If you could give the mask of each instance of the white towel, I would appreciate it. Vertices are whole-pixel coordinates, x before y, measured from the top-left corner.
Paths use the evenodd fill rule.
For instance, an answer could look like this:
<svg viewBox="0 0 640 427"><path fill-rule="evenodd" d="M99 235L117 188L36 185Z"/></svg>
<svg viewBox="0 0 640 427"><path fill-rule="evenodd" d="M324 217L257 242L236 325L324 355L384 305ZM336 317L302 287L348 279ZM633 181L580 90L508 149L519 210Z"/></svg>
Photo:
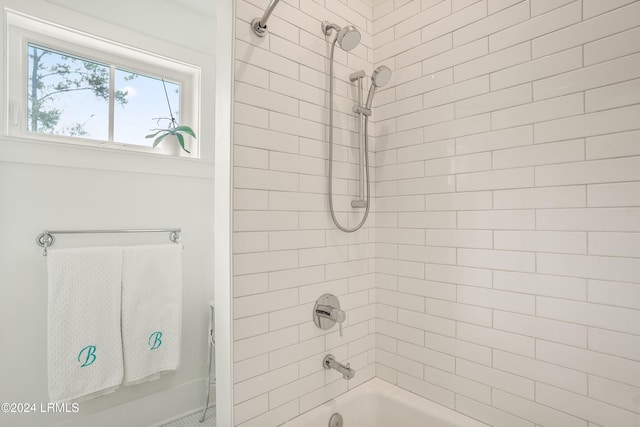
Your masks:
<svg viewBox="0 0 640 427"><path fill-rule="evenodd" d="M120 324L122 255L121 248L83 248L79 249L50 249L47 256L48 278L48 374L49 394L51 402L64 402L72 400L82 400L111 392L123 381L122 346Z"/></svg>
<svg viewBox="0 0 640 427"><path fill-rule="evenodd" d="M180 361L182 319L182 249L180 245L169 244L163 245L133 246L124 248L122 286L122 332L125 373L124 384L139 383L155 379L160 372L178 369Z"/></svg>

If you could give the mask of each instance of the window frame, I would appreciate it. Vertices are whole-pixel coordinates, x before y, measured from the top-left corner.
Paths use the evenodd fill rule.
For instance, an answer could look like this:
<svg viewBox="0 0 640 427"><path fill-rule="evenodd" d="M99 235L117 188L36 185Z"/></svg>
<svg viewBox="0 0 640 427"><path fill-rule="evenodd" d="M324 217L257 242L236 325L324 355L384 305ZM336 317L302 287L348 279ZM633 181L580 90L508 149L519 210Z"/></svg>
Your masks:
<svg viewBox="0 0 640 427"><path fill-rule="evenodd" d="M119 142L34 132L28 131L28 43L111 66L116 68L150 76L161 77L180 84L180 122L191 127L199 136L200 77L201 71L199 67L136 48L102 38L16 12L6 10L7 32L7 51L6 110L6 136L43 141L176 156L176 149L159 146L155 148ZM189 138L191 155L179 149L179 157L200 158L200 145L197 139ZM113 120L112 111L109 120Z"/></svg>

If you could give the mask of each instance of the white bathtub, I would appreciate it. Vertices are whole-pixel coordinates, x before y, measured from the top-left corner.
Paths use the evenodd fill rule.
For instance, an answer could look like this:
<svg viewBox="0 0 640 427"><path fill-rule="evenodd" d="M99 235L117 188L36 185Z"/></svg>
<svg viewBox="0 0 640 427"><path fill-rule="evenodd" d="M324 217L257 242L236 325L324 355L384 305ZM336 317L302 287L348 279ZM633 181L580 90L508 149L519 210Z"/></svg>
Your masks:
<svg viewBox="0 0 640 427"><path fill-rule="evenodd" d="M342 427L488 427L483 423L479 422L445 407L379 379L375 378L348 392L285 423L280 427L327 427L331 416L337 412L341 413L344 423Z"/></svg>

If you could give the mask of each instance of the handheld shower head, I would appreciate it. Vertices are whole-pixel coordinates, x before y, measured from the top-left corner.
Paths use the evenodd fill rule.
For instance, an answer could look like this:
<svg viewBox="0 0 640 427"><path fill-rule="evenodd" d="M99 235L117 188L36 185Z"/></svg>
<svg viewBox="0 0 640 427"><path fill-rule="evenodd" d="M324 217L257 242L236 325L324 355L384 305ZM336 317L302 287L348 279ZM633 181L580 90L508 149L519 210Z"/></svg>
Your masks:
<svg viewBox="0 0 640 427"><path fill-rule="evenodd" d="M377 88L385 86L389 81L393 72L386 66L383 65L376 68L372 74L372 82L367 99L366 104L366 109L371 109L372 104L374 95Z"/></svg>
<svg viewBox="0 0 640 427"><path fill-rule="evenodd" d="M382 87L386 85L390 79L392 72L388 67L383 65L376 68L372 74L372 84L376 87Z"/></svg>
<svg viewBox="0 0 640 427"><path fill-rule="evenodd" d="M338 33L335 40L344 51L349 51L355 48L360 42L361 38L361 34L353 25L349 25L342 27L324 20L322 26L322 30L325 35L329 35L332 30L334 30Z"/></svg>

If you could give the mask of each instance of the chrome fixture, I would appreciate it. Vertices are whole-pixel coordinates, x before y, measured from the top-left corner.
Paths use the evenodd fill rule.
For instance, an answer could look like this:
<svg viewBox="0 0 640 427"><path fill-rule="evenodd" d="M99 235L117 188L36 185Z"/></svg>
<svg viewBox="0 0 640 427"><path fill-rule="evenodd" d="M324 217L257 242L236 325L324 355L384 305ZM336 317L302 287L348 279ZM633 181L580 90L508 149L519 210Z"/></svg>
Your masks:
<svg viewBox="0 0 640 427"><path fill-rule="evenodd" d="M333 104L334 88L334 55L336 42L343 50L348 51L356 47L360 41L360 34L357 29L350 25L343 28L325 21L322 24L322 31L327 37L333 29L338 32L332 43L330 53L329 100L329 154L328 179L329 207L332 220L338 229L344 232L355 232L363 226L368 216L370 207L370 187L368 141L368 119L371 114L373 99L376 89L387 84L391 76L391 70L386 66L380 66L372 73L372 82L366 103L363 102L363 86L362 81L366 76L363 70L353 73L349 77L351 82L358 82L358 100L352 111L358 115L358 138L359 158L358 167L359 182L357 199L351 201L351 208L364 208L365 211L361 220L355 227L349 228L340 224L336 217L333 202L333 123L334 108Z"/></svg>
<svg viewBox="0 0 640 427"><path fill-rule="evenodd" d="M359 154L358 161L358 176L359 180L358 191L358 198L351 201L351 208L368 208L365 212L365 220L368 213L369 184L368 167L368 155L365 151L365 145L368 145L368 139L362 142L363 117L371 115L371 109L365 111L363 104L363 86L362 81L366 75L364 69L350 74L349 78L352 83L357 81L358 87L358 99L352 109L354 113L358 114L358 133L357 137ZM361 166L366 163L367 165L366 170ZM365 199L365 190L367 191L367 199ZM367 187L365 188L365 182L367 183Z"/></svg>
<svg viewBox="0 0 640 427"><path fill-rule="evenodd" d="M169 229L121 229L99 230L72 230L44 231L36 237L36 242L40 247L44 248L43 256L47 256L48 250L55 242L55 238L54 235L59 234L106 234L129 233L149 233L168 232L170 240L175 243L179 243L181 239L181 228L171 228Z"/></svg>
<svg viewBox="0 0 640 427"><path fill-rule="evenodd" d="M359 165L358 169L359 173L359 192L357 200L351 200L351 207L356 208L368 208L369 193L368 156L367 150L368 142L368 136L367 132L368 126L368 118L372 113L371 109L374 95L377 88L387 85L392 73L388 67L383 65L376 68L371 77L372 81L366 103L363 103L363 86L362 81L366 75L363 69L350 75L350 82L358 81L358 99L352 109L353 112L359 115L358 137L359 157ZM364 137L364 143L362 140L362 129L365 128ZM365 180L366 184L367 197L365 200Z"/></svg>
<svg viewBox="0 0 640 427"><path fill-rule="evenodd" d="M343 427L343 418L340 413L335 413L330 417L328 427Z"/></svg>
<svg viewBox="0 0 640 427"><path fill-rule="evenodd" d="M361 36L357 29L351 25L341 28L339 26L323 21L322 26L323 35L328 36L332 30L338 31L338 35L334 39L331 45L330 53L329 98L329 150L328 181L328 193L330 212L332 220L338 229L344 232L354 232L360 229L364 224L369 212L369 203L364 204L365 212L362 219L359 224L352 228L345 227L340 224L335 215L335 210L333 204L333 122L334 108L333 104L334 86L334 56L336 43L340 41L340 47L346 51L353 49L359 44ZM368 167L368 154L365 157L366 166L367 184L366 190L368 199L370 193ZM365 136L364 144L365 142L364 152L366 155L367 151L368 140Z"/></svg>
<svg viewBox="0 0 640 427"><path fill-rule="evenodd" d="M368 144L368 138L367 131L364 132L364 141L362 141L362 129L368 129L368 118L371 114L371 107L376 89L387 84L391 76L391 71L388 67L383 65L375 69L371 77L372 81L366 103L363 102L363 84L362 82L366 75L363 69L353 73L349 76L352 83L357 81L358 87L358 99L351 110L358 115L359 122L358 131L359 163L358 171L359 175L358 198L351 201L351 208L368 208L369 193L368 158L367 148ZM365 200L365 189L368 197Z"/></svg>
<svg viewBox="0 0 640 427"><path fill-rule="evenodd" d="M361 38L361 34L354 26L350 25L341 28L340 26L323 20L322 25L322 31L325 36L329 36L332 30L337 31L337 35L334 40L333 45L337 42L344 51L349 51L356 47L360 42Z"/></svg>
<svg viewBox="0 0 640 427"><path fill-rule="evenodd" d="M325 369L333 369L337 371L342 374L344 379L348 380L352 379L355 375L355 370L350 368L350 362L345 365L335 360L335 356L329 354L324 357L322 364Z"/></svg>
<svg viewBox="0 0 640 427"><path fill-rule="evenodd" d="M205 384L205 399L199 423L203 423L209 406L210 398L210 393L211 387L216 385L215 375L213 373L213 364L212 359L215 353L215 307L214 302L212 299L209 303L210 308L209 329L208 340L207 371L208 372Z"/></svg>
<svg viewBox="0 0 640 427"><path fill-rule="evenodd" d="M386 66L383 65L376 68L372 74L371 79L372 80L367 99L365 104L363 104L362 89L362 79L366 76L363 70L350 74L350 82L358 81L358 100L352 109L354 113L360 114L368 117L372 113L371 111L374 95L377 89L386 85L391 77L392 71Z"/></svg>
<svg viewBox="0 0 640 427"><path fill-rule="evenodd" d="M340 303L337 297L331 294L323 294L317 301L314 307L313 314L313 318L314 322L318 328L325 330L329 329L337 323L339 324L339 331L341 338L343 335L342 323L346 320L346 315L344 311L340 309Z"/></svg>
<svg viewBox="0 0 640 427"><path fill-rule="evenodd" d="M267 28L267 21L280 0L271 0L271 1L266 10L261 18L257 17L252 20L250 25L253 31L257 36L262 37L266 36Z"/></svg>
<svg viewBox="0 0 640 427"><path fill-rule="evenodd" d="M386 66L383 65L376 68L372 74L372 81L366 103L365 109L369 111L370 116L374 94L377 88L385 86L389 82L392 73L390 69Z"/></svg>

